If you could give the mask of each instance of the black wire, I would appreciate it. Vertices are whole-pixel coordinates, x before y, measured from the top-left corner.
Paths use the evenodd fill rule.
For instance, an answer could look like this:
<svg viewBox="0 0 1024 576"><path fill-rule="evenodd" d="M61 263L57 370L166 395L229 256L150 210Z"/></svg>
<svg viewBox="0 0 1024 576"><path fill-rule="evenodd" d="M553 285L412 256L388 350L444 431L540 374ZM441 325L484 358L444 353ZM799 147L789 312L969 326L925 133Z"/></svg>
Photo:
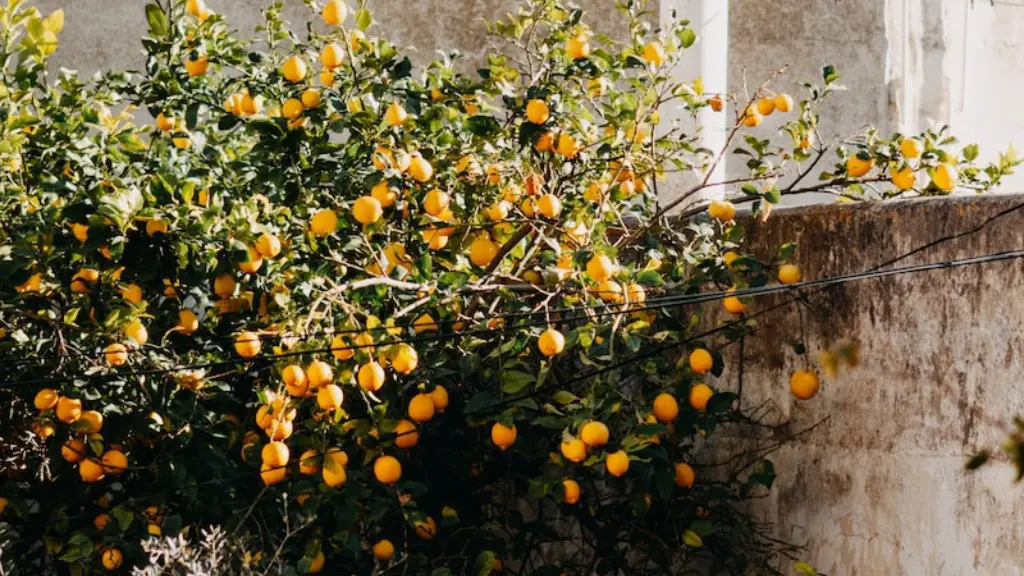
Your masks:
<svg viewBox="0 0 1024 576"><path fill-rule="evenodd" d="M742 297L793 291L808 288L833 286L853 281L973 265L1024 258L1024 250L1013 250L972 257L884 270L877 267L870 271L782 285L776 285L665 298L658 305L607 311L590 315L590 317L630 313L638 311L675 307L718 300L731 296ZM269 361L281 358L373 347L386 344L416 343L458 339L469 335L486 334L508 330L509 326L502 326L492 329L482 329L374 344L326 348L289 352L250 359L240 358L204 364L180 366L172 368L121 374L95 374L31 380L19 382L10 381L0 384L0 388L18 386L33 386L84 379L118 379L130 377L163 374L179 371L232 365L260 360ZM514 329L565 324L581 321L584 317L574 317L540 322L515 325Z"/></svg>

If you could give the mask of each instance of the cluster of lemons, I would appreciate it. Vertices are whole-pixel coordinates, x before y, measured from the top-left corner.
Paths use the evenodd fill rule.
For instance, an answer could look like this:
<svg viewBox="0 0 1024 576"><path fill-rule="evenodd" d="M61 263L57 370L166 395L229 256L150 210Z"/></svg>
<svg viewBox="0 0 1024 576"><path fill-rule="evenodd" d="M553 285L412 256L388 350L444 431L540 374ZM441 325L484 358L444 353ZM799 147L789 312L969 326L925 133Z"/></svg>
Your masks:
<svg viewBox="0 0 1024 576"><path fill-rule="evenodd" d="M78 465L78 471L83 482L92 483L102 480L106 475L119 476L127 470L128 464L127 456L119 445L112 445L98 456L89 456L90 448L86 445L102 444L101 432L104 421L103 415L95 410L83 410L83 404L80 399L64 396L52 389L42 389L35 395L34 404L41 416L34 424L34 431L41 438L50 438L56 431L54 419L70 426L70 435L61 448L61 455L67 462Z"/></svg>

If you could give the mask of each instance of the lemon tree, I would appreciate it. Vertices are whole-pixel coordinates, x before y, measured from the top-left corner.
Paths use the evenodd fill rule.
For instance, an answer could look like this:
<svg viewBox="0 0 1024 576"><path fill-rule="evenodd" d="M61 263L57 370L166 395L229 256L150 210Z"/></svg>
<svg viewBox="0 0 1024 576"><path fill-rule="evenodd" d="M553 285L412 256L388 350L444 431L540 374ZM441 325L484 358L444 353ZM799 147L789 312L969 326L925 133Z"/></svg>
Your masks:
<svg viewBox="0 0 1024 576"><path fill-rule="evenodd" d="M0 71L0 354L5 478L0 482L0 561L6 574L127 572L172 573L209 529L231 537L217 559L219 573L539 573L665 573L703 566L719 573L773 573L787 548L768 538L735 505L770 488L776 471L766 458L728 470L701 464L698 448L722 424L748 421L722 376L722 348L755 330L758 306L749 288L801 282L789 243L766 263L743 251L735 204L749 203L762 219L784 195L826 190L849 200L991 188L1018 163L1010 153L991 166L977 166L977 146L958 147L945 130L884 138L870 131L837 144L819 137L817 108L836 88L833 68L802 97L759 88L748 97L706 93L699 78L679 81L672 71L697 36L685 19L655 30L645 3L621 2L624 28L619 41L590 30L580 10L556 0L530 0L487 30L505 43L476 75L458 73L454 53L419 69L379 31L366 7L307 1L317 22L298 37L271 4L254 41L233 36L228 22L203 0L164 0L146 6L145 66L136 73L109 71L87 81L66 70L46 74L64 19L12 0L0 10L5 65ZM683 221L668 214L711 183L706 175L727 155L746 163L747 175L729 185L731 199ZM700 149L696 114L706 107L725 114L727 104L738 109L726 151ZM810 369L794 374L789 384L798 399L811 400L822 384ZM689 190L664 190L671 172L691 174ZM163 538L182 538L176 553L155 552ZM681 110L682 120L667 122L660 115Z"/></svg>

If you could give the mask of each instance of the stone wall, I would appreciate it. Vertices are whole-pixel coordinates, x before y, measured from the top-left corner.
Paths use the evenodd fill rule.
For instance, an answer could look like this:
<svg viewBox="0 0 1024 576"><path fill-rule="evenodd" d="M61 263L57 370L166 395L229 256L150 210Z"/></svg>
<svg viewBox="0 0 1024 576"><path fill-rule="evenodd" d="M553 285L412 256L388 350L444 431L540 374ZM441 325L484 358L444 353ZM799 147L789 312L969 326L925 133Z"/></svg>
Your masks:
<svg viewBox="0 0 1024 576"><path fill-rule="evenodd" d="M812 297L804 312L806 343L816 370L818 351L846 340L860 343L860 366L824 380L819 396L803 403L788 394L788 377L804 363L789 344L801 337L800 316L793 305L757 319L761 330L746 342L743 406L752 407L767 401L775 409L768 423L780 426L765 442L786 438L825 420L817 429L789 441L773 457L779 477L769 499L759 505L762 518L775 523L778 537L810 547L804 557L825 573L838 576L899 575L917 576L1024 575L1024 486L1015 485L1009 464L1002 463L970 475L962 467L978 448L998 446L1013 416L1024 411L1020 382L1024 364L1024 261L1015 260L848 283ZM752 249L768 257L782 241L799 241L797 260L808 280L860 272L939 239L974 229L1001 212L1020 206L974 233L930 247L894 266L935 262L1024 248L1024 195L922 200L877 204L801 208L778 211L765 225L749 224ZM736 390L738 374L731 370L717 384L721 389ZM791 296L758 298L751 310L768 307ZM726 363L735 367L740 360L734 345Z"/></svg>

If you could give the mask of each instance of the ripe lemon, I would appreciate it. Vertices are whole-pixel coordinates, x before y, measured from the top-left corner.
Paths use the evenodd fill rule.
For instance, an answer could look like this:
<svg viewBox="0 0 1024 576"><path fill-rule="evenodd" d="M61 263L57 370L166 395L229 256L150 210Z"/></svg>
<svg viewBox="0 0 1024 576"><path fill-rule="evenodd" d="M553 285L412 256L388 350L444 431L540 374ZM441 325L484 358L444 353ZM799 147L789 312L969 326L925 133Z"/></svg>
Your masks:
<svg viewBox="0 0 1024 576"><path fill-rule="evenodd" d="M747 305L740 300L740 298L735 296L726 296L723 300L723 307L730 313L736 315L744 313L747 309ZM728 289L727 293L735 292L736 288L735 287Z"/></svg>
<svg viewBox="0 0 1024 576"><path fill-rule="evenodd" d="M397 423L395 430L395 445L399 448L406 449L414 447L418 442L418 430L416 426L413 422L403 419Z"/></svg>
<svg viewBox="0 0 1024 576"><path fill-rule="evenodd" d="M342 65L344 61L344 48L336 43L332 42L326 44L321 51L320 56L320 60L323 67L330 70L338 67Z"/></svg>
<svg viewBox="0 0 1024 576"><path fill-rule="evenodd" d="M358 52L363 48L363 43L367 41L365 33L357 29L350 32L349 41L350 48L354 52Z"/></svg>
<svg viewBox="0 0 1024 576"><path fill-rule="evenodd" d="M197 331L199 327L199 323L198 318L192 310L183 309L178 311L178 321L177 326L180 332L186 335L190 335Z"/></svg>
<svg viewBox="0 0 1024 576"><path fill-rule="evenodd" d="M596 288L596 292L599 298L604 301L610 303L622 303L624 300L622 286L617 282L613 280L605 280L600 282Z"/></svg>
<svg viewBox="0 0 1024 576"><path fill-rule="evenodd" d="M281 108L281 113L283 117L289 120L294 120L299 118L302 116L304 109L304 104L300 99L292 98L288 98L283 104Z"/></svg>
<svg viewBox="0 0 1024 576"><path fill-rule="evenodd" d="M808 400L814 397L818 392L820 388L820 382L818 378L814 373L806 371L797 371L792 374L790 381L791 390L795 397L801 400Z"/></svg>
<svg viewBox="0 0 1024 576"><path fill-rule="evenodd" d="M247 260L238 262L238 268L243 272L247 274L255 274L262 266L263 258L256 248L251 245L247 250Z"/></svg>
<svg viewBox="0 0 1024 576"><path fill-rule="evenodd" d="M408 114L402 106L397 102L393 101L386 110L385 115L385 119L388 125L393 126L398 126L403 124L408 118Z"/></svg>
<svg viewBox="0 0 1024 576"><path fill-rule="evenodd" d="M650 64L657 66L661 66L666 61L666 55L664 47L659 41L649 41L644 47L642 54L643 59Z"/></svg>
<svg viewBox="0 0 1024 576"><path fill-rule="evenodd" d="M475 265L481 267L488 267L497 255L500 248L489 236L481 235L474 240L470 247L470 261Z"/></svg>
<svg viewBox="0 0 1024 576"><path fill-rule="evenodd" d="M695 479L695 472L689 464L680 462L675 464L674 468L675 472L675 479L674 481L677 486L684 488L689 488L693 486Z"/></svg>
<svg viewBox="0 0 1024 576"><path fill-rule="evenodd" d="M671 394L665 393L661 393L655 399L653 403L653 413L658 422L667 424L672 422L677 416L679 411L678 402Z"/></svg>
<svg viewBox="0 0 1024 576"><path fill-rule="evenodd" d="M268 233L264 233L257 239L256 248L260 255L265 258L275 258L281 251L282 247L280 239L276 236Z"/></svg>
<svg viewBox="0 0 1024 576"><path fill-rule="evenodd" d="M344 397L341 388L335 384L330 384L325 386L321 386L317 393L317 403L320 408L325 411L334 411L341 407Z"/></svg>
<svg viewBox="0 0 1024 576"><path fill-rule="evenodd" d="M646 301L646 292L642 285L635 283L629 283L626 288L626 294L629 302L638 306L643 306Z"/></svg>
<svg viewBox="0 0 1024 576"><path fill-rule="evenodd" d="M311 561L306 571L307 574L317 574L321 572L325 564L326 559L323 551L318 551Z"/></svg>
<svg viewBox="0 0 1024 576"><path fill-rule="evenodd" d="M80 419L74 425L75 430L84 434L96 434L100 432L103 426L104 420L103 415L99 412L95 410L88 410L82 412Z"/></svg>
<svg viewBox="0 0 1024 576"><path fill-rule="evenodd" d="M331 234L336 230L338 219L336 213L330 209L321 209L312 216L310 223L311 232L315 235L320 236L325 236Z"/></svg>
<svg viewBox="0 0 1024 576"><path fill-rule="evenodd" d="M394 546L389 540L384 539L379 541L372 546L372 552L375 558L380 561L387 561L394 555Z"/></svg>
<svg viewBox="0 0 1024 576"><path fill-rule="evenodd" d="M752 106L745 111L743 118L744 125L751 128L759 126L763 122L763 117L757 109L753 106Z"/></svg>
<svg viewBox="0 0 1024 576"><path fill-rule="evenodd" d="M72 398L64 396L59 398L56 405L56 415L59 420L67 424L75 423L81 417L82 409L82 403L80 399Z"/></svg>
<svg viewBox="0 0 1024 576"><path fill-rule="evenodd" d="M791 111L794 105L793 98L789 94L781 93L776 95L774 103L776 110L782 113L787 113Z"/></svg>
<svg viewBox="0 0 1024 576"><path fill-rule="evenodd" d="M208 72L209 62L207 55L199 55L196 59L186 58L185 63L187 74L191 77L197 77L205 75Z"/></svg>
<svg viewBox="0 0 1024 576"><path fill-rule="evenodd" d="M308 449L300 455L299 464L299 469L301 474L306 475L314 475L320 473L320 468L319 455L315 449Z"/></svg>
<svg viewBox="0 0 1024 576"><path fill-rule="evenodd" d="M34 405L38 411L44 412L52 409L56 407L58 403L59 397L58 393L52 389L42 389L34 396Z"/></svg>
<svg viewBox="0 0 1024 576"><path fill-rule="evenodd" d="M393 369L400 374L406 375L412 372L416 367L418 363L418 355L415 349L411 346L407 344L400 344L394 357L391 362Z"/></svg>
<svg viewBox="0 0 1024 576"><path fill-rule="evenodd" d="M333 337L330 347L333 356L336 360L345 361L350 359L354 356L355 351L342 334L338 334Z"/></svg>
<svg viewBox="0 0 1024 576"><path fill-rule="evenodd" d="M416 534L422 539L427 540L432 540L437 533L437 528L436 521L431 517L427 517L426 519L415 523Z"/></svg>
<svg viewBox="0 0 1024 576"><path fill-rule="evenodd" d="M311 109L316 108L319 104L321 99L320 92L314 88L308 88L302 92L300 99L303 105L307 109Z"/></svg>
<svg viewBox="0 0 1024 576"><path fill-rule="evenodd" d="M908 166L906 166L901 169L892 171L891 181L896 188L903 191L913 189L916 184L916 175L913 169Z"/></svg>
<svg viewBox="0 0 1024 576"><path fill-rule="evenodd" d="M561 453L564 457L572 462L577 463L583 462L586 459L588 450L586 445L582 440L574 438L568 441L563 441L560 446Z"/></svg>
<svg viewBox="0 0 1024 576"><path fill-rule="evenodd" d="M306 64L302 58L298 56L290 56L283 64L281 68L281 74L289 81L295 83L301 82L305 77L307 73L307 68Z"/></svg>
<svg viewBox="0 0 1024 576"><path fill-rule="evenodd" d="M321 17L326 24L332 26L337 26L342 24L347 17L348 13L348 6L341 0L328 0L321 13Z"/></svg>
<svg viewBox="0 0 1024 576"><path fill-rule="evenodd" d="M561 132L558 137L555 149L555 152L570 159L576 157L580 149L578 141L570 134L566 132Z"/></svg>
<svg viewBox="0 0 1024 576"><path fill-rule="evenodd" d="M277 484L285 480L287 473L287 467L276 467L263 462L260 469L260 476L265 485L269 486Z"/></svg>
<svg viewBox="0 0 1024 576"><path fill-rule="evenodd" d="M575 480L567 479L562 482L563 494L563 501L565 504L574 505L580 500L581 489L578 483Z"/></svg>
<svg viewBox="0 0 1024 576"><path fill-rule="evenodd" d="M360 223L364 225L368 225L376 222L383 216L383 208L380 202L375 198L371 196L364 196L357 199L353 205L352 212L354 218Z"/></svg>
<svg viewBox="0 0 1024 576"><path fill-rule="evenodd" d="M771 115L776 109L776 103L774 98L766 97L759 99L756 105L758 111L761 115L766 116Z"/></svg>
<svg viewBox="0 0 1024 576"><path fill-rule="evenodd" d="M510 207L508 203L504 201L499 201L486 209L485 213L488 219L493 222L500 222L505 220L508 216Z"/></svg>
<svg viewBox="0 0 1024 576"><path fill-rule="evenodd" d="M124 365L127 362L128 358L127 348L122 344L118 343L112 343L105 347L103 351L106 362L110 365L115 367Z"/></svg>
<svg viewBox="0 0 1024 576"><path fill-rule="evenodd" d="M418 154L413 154L409 161L408 172L411 177L418 182L423 183L428 182L433 177L433 168L429 161Z"/></svg>
<svg viewBox="0 0 1024 576"><path fill-rule="evenodd" d="M440 215L448 209L450 202L450 198L448 194L438 189L434 189L427 193L424 198L423 205L424 210L430 215L436 217Z"/></svg>
<svg viewBox="0 0 1024 576"><path fill-rule="evenodd" d="M780 267L777 277L780 283L785 284L791 284L800 282L802 278L802 274L798 266L791 264L785 264Z"/></svg>
<svg viewBox="0 0 1024 576"><path fill-rule="evenodd" d="M142 302L143 296L142 288L138 284L131 283L121 289L121 296L126 301L133 304L138 304Z"/></svg>
<svg viewBox="0 0 1024 576"><path fill-rule="evenodd" d="M381 180L371 189L371 197L376 198L383 208L387 208L394 205L399 195L399 190L389 184L387 180Z"/></svg>
<svg viewBox="0 0 1024 576"><path fill-rule="evenodd" d="M293 364L285 367L282 371L282 380L285 385L287 391L291 396L298 397L304 397L308 391L309 387L305 373L300 366Z"/></svg>
<svg viewBox="0 0 1024 576"><path fill-rule="evenodd" d="M504 451L516 442L517 436L517 429L515 425L507 426L499 422L495 422L492 427L491 432L491 439L494 445Z"/></svg>
<svg viewBox="0 0 1024 576"><path fill-rule="evenodd" d="M266 444L261 451L261 457L262 463L272 467L282 467L288 464L290 456L290 452L288 447L285 443L277 441Z"/></svg>
<svg viewBox="0 0 1024 576"><path fill-rule="evenodd" d="M359 368L357 376L357 380L361 388L368 392L375 392L381 389L385 380L385 373L383 367L378 363L374 361L370 361Z"/></svg>
<svg viewBox="0 0 1024 576"><path fill-rule="evenodd" d="M392 456L386 455L377 458L374 464L374 474L376 479L382 484L389 485L396 483L401 477L402 471L400 462Z"/></svg>
<svg viewBox="0 0 1024 576"><path fill-rule="evenodd" d="M61 455L68 463L75 463L80 462L85 456L87 450L83 441L73 438L69 438L64 444L61 449Z"/></svg>
<svg viewBox="0 0 1024 576"><path fill-rule="evenodd" d="M946 192L950 192L954 190L956 186L958 176L958 172L955 166L949 163L941 163L936 167L932 176L932 181L938 189Z"/></svg>
<svg viewBox="0 0 1024 576"><path fill-rule="evenodd" d="M710 204L707 211L710 217L714 218L723 222L730 222L735 218L736 210L735 206L730 201L723 201L713 200Z"/></svg>
<svg viewBox="0 0 1024 576"><path fill-rule="evenodd" d="M105 513L101 513L94 517L93 523L97 530L102 531L109 523L111 519L109 515Z"/></svg>
<svg viewBox="0 0 1024 576"><path fill-rule="evenodd" d="M590 447L599 447L607 444L610 434L608 427L604 423L597 421L590 421L585 424L581 430L580 435L581 440Z"/></svg>
<svg viewBox="0 0 1024 576"><path fill-rule="evenodd" d="M705 374L711 370L713 366L713 358L710 352L702 348L695 348L690 354L688 359L691 370L697 374Z"/></svg>
<svg viewBox="0 0 1024 576"><path fill-rule="evenodd" d="M313 360L307 367L305 373L310 388L319 388L332 383L334 375L331 366L325 362L318 360Z"/></svg>
<svg viewBox="0 0 1024 576"><path fill-rule="evenodd" d="M629 467L629 457L624 451L621 450L608 454L606 461L606 467L609 473L616 477L620 477L628 471Z"/></svg>
<svg viewBox="0 0 1024 576"><path fill-rule="evenodd" d="M900 144L900 150L905 159L915 159L921 156L923 152L923 148L919 141L912 138L906 138Z"/></svg>
<svg viewBox="0 0 1024 576"><path fill-rule="evenodd" d="M413 397L409 404L407 412L410 419L415 422L420 423L426 422L432 419L435 413L435 409L432 398L429 394L420 393Z"/></svg>
<svg viewBox="0 0 1024 576"><path fill-rule="evenodd" d="M237 353L244 358L252 358L256 356L260 353L262 344L259 335L253 332L246 331L237 334L234 341L234 347Z"/></svg>
<svg viewBox="0 0 1024 576"><path fill-rule="evenodd" d="M330 448L325 455L322 470L322 477L326 485L333 488L343 485L347 480L347 473L345 468L348 460L347 455L338 448Z"/></svg>
<svg viewBox="0 0 1024 576"><path fill-rule="evenodd" d="M689 394L689 402L692 408L700 412L705 411L709 401L714 394L713 390L710 387L703 383L698 383L691 387Z"/></svg>
<svg viewBox="0 0 1024 576"><path fill-rule="evenodd" d="M159 130L166 133L171 131L175 128L176 124L176 119L172 116L167 116L163 113L159 113L156 119L156 125Z"/></svg>
<svg viewBox="0 0 1024 576"><path fill-rule="evenodd" d="M425 313L416 319L413 323L413 328L416 333L420 334L425 332L436 331L438 330L438 324L429 313Z"/></svg>
<svg viewBox="0 0 1024 576"><path fill-rule="evenodd" d="M166 234L168 230L168 225L167 221L159 218L151 218L146 221L146 234L151 237L155 236L157 234Z"/></svg>
<svg viewBox="0 0 1024 576"><path fill-rule="evenodd" d="M241 107L242 112L247 115L255 115L261 113L263 106L263 98L260 96L253 97L247 92L242 96Z"/></svg>
<svg viewBox="0 0 1024 576"><path fill-rule="evenodd" d="M549 357L555 356L563 351L565 346L565 339L562 333L550 327L538 337L537 345L539 350L544 356Z"/></svg>
<svg viewBox="0 0 1024 576"><path fill-rule="evenodd" d="M562 204L558 197L551 193L542 195L537 201L536 209L543 217L552 219L558 217L562 209Z"/></svg>
<svg viewBox="0 0 1024 576"><path fill-rule="evenodd" d="M123 555L119 549L111 547L103 550L101 554L101 562L104 568L109 571L114 571L120 568L123 562Z"/></svg>
<svg viewBox="0 0 1024 576"><path fill-rule="evenodd" d="M99 460L93 457L89 457L81 461L79 465L79 473L82 480L88 483L93 483L102 480L104 477L104 469Z"/></svg>
<svg viewBox="0 0 1024 576"><path fill-rule="evenodd" d="M127 470L128 462L126 455L119 450L113 449L107 451L102 455L101 460L104 472L108 474L119 475Z"/></svg>
<svg viewBox="0 0 1024 576"><path fill-rule="evenodd" d="M848 157L846 165L848 175L853 178L859 178L869 173L874 165L874 159L869 156L866 152L862 151Z"/></svg>
<svg viewBox="0 0 1024 576"><path fill-rule="evenodd" d="M588 40L585 35L572 36L566 40L566 56L571 60L576 60L587 57L589 55L591 48Z"/></svg>
<svg viewBox="0 0 1024 576"><path fill-rule="evenodd" d="M234 292L234 288L237 284L231 275L226 273L218 276L213 282L213 293L222 298L229 298Z"/></svg>
<svg viewBox="0 0 1024 576"><path fill-rule="evenodd" d="M430 393L431 398L435 407L435 411L439 413L444 411L447 407L449 403L449 397L448 392L444 386L438 385Z"/></svg>
<svg viewBox="0 0 1024 576"><path fill-rule="evenodd" d="M526 106L526 116L529 121L534 124L541 125L547 122L550 117L550 111L549 107L545 101L540 99L531 99Z"/></svg>
<svg viewBox="0 0 1024 576"><path fill-rule="evenodd" d="M283 440L288 438L292 435L294 428L293 422L289 421L276 421L267 431L268 437L273 440Z"/></svg>

